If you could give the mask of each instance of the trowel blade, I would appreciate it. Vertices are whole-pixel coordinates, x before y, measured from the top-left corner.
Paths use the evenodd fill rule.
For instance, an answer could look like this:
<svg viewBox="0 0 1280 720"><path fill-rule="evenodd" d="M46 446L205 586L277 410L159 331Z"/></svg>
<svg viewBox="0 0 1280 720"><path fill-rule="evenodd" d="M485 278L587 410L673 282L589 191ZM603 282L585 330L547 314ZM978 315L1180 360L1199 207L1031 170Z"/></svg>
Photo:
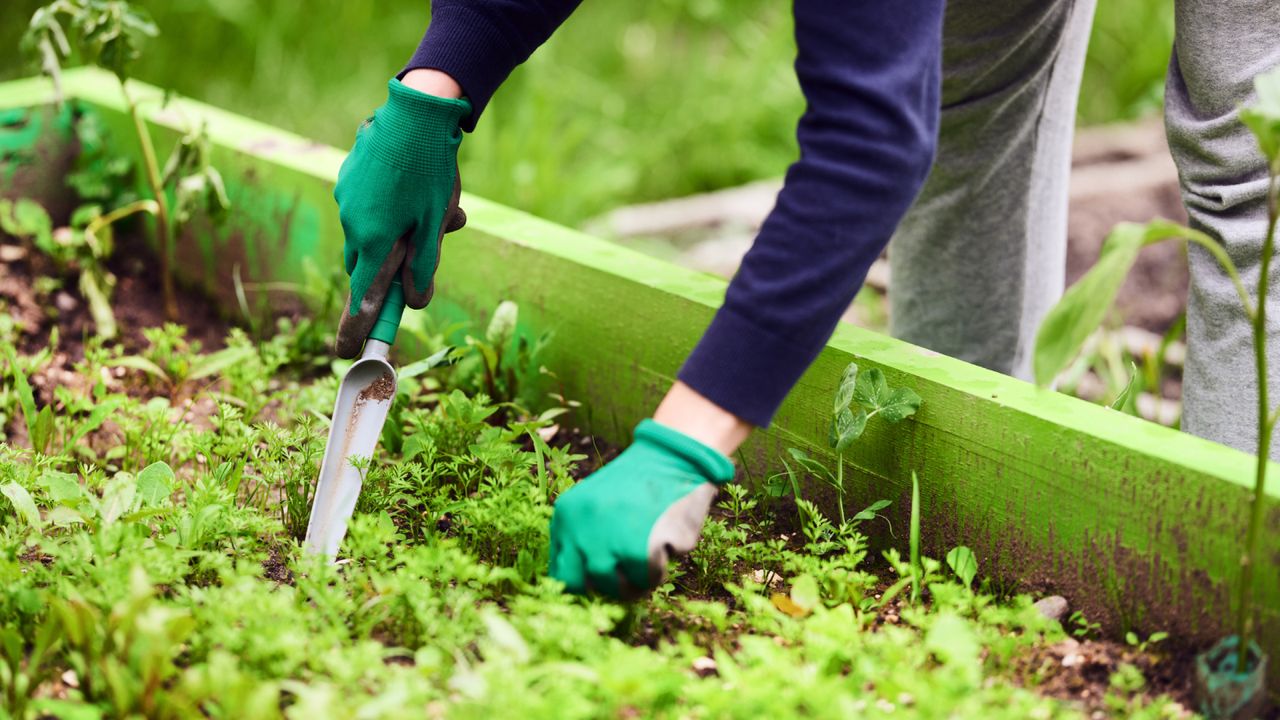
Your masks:
<svg viewBox="0 0 1280 720"><path fill-rule="evenodd" d="M305 548L309 552L335 557L355 508L362 484L362 472L351 464L352 459L369 459L373 454L396 391L397 373L385 358L366 351L365 355L348 370L339 388L326 449L314 494L312 510L305 540Z"/></svg>

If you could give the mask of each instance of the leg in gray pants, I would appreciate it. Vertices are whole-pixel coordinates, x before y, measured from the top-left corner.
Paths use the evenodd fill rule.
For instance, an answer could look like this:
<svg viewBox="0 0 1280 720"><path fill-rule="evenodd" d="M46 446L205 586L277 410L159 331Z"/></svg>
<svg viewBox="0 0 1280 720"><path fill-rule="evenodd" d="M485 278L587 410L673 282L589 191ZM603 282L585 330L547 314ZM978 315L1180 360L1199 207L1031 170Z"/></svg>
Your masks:
<svg viewBox="0 0 1280 720"><path fill-rule="evenodd" d="M1266 166L1254 139L1237 117L1238 107L1253 100L1253 77L1280 64L1280 5L1273 0L1177 0L1176 11L1177 33L1166 86L1165 119L1170 148L1179 171L1183 200L1193 225L1222 242L1240 272L1246 288L1254 293L1259 278L1261 249L1266 229ZM1185 370L1183 428L1189 432L1251 452L1257 451L1256 367L1250 327L1231 281L1207 252L1195 246L1188 251L1191 280L1187 317L1188 355ZM1269 394L1273 405L1278 398L1280 372L1280 274L1273 265L1268 306ZM1272 448L1272 459L1280 459L1280 449Z"/></svg>
<svg viewBox="0 0 1280 720"><path fill-rule="evenodd" d="M896 337L990 368L1028 379L1035 333L1045 313L1061 295L1064 271L1067 197L1075 106L1095 0L1013 0L997 3L953 0L948 5L944 36L943 112L938 158L926 186L892 241L891 330ZM1224 243L1251 290L1256 287L1261 244L1265 231L1265 164L1253 140L1235 114L1240 105L1252 99L1252 77L1280 64L1280 4L1270 0L1177 0L1177 38L1166 89L1166 119L1169 141L1192 223ZM1256 449L1254 360L1249 328L1231 282L1206 252L1192 247L1188 335L1189 352L1184 385L1184 429L1251 452ZM1280 385L1280 289L1269 306L1273 398Z"/></svg>
<svg viewBox="0 0 1280 720"><path fill-rule="evenodd" d="M970 362L1029 380L1035 332L1044 314L1061 297L1065 272L1067 199L1075 108L1095 0L1005 0L950 0L944 26L942 109L939 148L935 165L917 201L891 241L891 332L897 337Z"/></svg>

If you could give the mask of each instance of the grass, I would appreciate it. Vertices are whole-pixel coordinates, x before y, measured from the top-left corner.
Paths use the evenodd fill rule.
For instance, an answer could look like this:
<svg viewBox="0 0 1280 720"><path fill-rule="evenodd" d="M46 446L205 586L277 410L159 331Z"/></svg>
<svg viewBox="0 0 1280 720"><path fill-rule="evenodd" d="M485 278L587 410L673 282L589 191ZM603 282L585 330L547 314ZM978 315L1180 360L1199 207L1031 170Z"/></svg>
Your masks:
<svg viewBox="0 0 1280 720"><path fill-rule="evenodd" d="M1077 708L1034 692L1046 668L1027 668L1027 657L1067 638L1062 626L1042 618L1025 595L1002 601L969 587L973 567L959 580L934 560L869 559L858 519L838 526L813 508L800 519L800 532L780 533L793 515L765 491L734 484L707 523L702 544L651 599L628 606L566 595L545 574L551 501L580 475L581 443L530 444L531 433L549 434L553 418L459 389L484 386L485 365L463 361L403 378L392 425L400 447L373 458L340 565L320 563L300 552L310 480L315 477L340 366L324 370L313 327L303 322L261 342L233 330L226 348L210 354L187 342L176 325L147 333L150 346L135 356L94 341L56 395L45 453L30 451L21 434L30 400L20 388L0 392L7 439L0 450L0 642L0 717L396 717L408 712L436 717L835 717L892 713L896 716L1076 717ZM1143 695L1142 673L1123 665L1105 701L1117 712L1160 718L1175 706ZM9 356L1 370L8 377L36 377L54 358L44 353ZM918 603L899 590L908 582L922 590ZM9 325L3 343L16 345L18 330Z"/></svg>
<svg viewBox="0 0 1280 720"><path fill-rule="evenodd" d="M694 193L781 175L797 153L792 133L803 104L791 67L794 50L788 4L761 0L665 0L649 3L584 3L560 32L503 86L478 130L463 145L460 168L468 190L563 223L576 225L615 206ZM142 1L161 27L161 37L151 42L134 72L141 79L341 147L350 145L357 122L384 100L384 80L403 65L420 39L428 15L422 4L350 3L321 0L305 3L254 3L243 0ZM1090 124L1134 118L1157 110L1172 36L1172 7L1159 0L1100 3L1080 101L1081 122ZM17 38L39 0L11 0L0 7L0 79L30 74L17 57Z"/></svg>

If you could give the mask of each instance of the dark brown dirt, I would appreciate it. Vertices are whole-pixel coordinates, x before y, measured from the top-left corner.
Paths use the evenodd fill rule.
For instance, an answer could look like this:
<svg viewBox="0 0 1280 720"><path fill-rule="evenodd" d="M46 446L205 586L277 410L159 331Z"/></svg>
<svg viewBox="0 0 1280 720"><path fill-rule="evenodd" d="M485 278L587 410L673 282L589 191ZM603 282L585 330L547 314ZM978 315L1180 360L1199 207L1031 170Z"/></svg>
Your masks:
<svg viewBox="0 0 1280 720"><path fill-rule="evenodd" d="M46 257L30 253L9 238L0 238L0 250L9 260L0 265L0 311L8 312L19 327L17 349L21 354L35 354L48 348L53 330L58 329L58 343L49 362L30 379L40 404L53 402L53 389L61 385L88 384L94 380L82 377L73 371L73 366L84 358L86 343L97 333L86 301L79 291L76 274L59 275ZM158 261L144 241L136 235L121 234L107 267L118 279L112 300L120 335L113 341L127 353L136 353L149 347L142 330L164 325L163 299L157 274ZM208 351L223 348L230 323L218 315L215 304L200 295L179 289L177 294L178 322L187 328L186 340ZM53 278L60 288L45 292L41 278Z"/></svg>
<svg viewBox="0 0 1280 720"><path fill-rule="evenodd" d="M278 584L285 585L294 585L294 574L287 564L283 556L278 549L273 548L268 557L262 564L264 577Z"/></svg>
<svg viewBox="0 0 1280 720"><path fill-rule="evenodd" d="M1113 674L1125 663L1140 669L1147 683L1142 695L1149 697L1167 695L1188 709L1194 708L1191 680L1193 658L1188 655L1167 654L1156 649L1139 652L1137 648L1110 641L1068 639L1053 645L1036 647L1014 661L1017 673L1043 695L1074 702L1091 714L1100 711L1110 716L1104 699L1113 692L1110 683Z"/></svg>
<svg viewBox="0 0 1280 720"><path fill-rule="evenodd" d="M388 375L381 375L376 380L361 391L358 396L357 403L368 400L379 401L385 401L390 399L394 396L396 389L396 380L394 376Z"/></svg>
<svg viewBox="0 0 1280 720"><path fill-rule="evenodd" d="M22 326L18 349L24 353L38 352L48 346L51 331L56 327L59 332L59 346L55 349L73 363L83 358L85 342L96 333L87 303L79 291L75 276L57 277L51 264L45 258L27 256L0 266L0 298L9 306L8 311ZM118 343L129 353L148 347L142 329L164 325L163 300L157 273L158 262L146 243L136 236L124 235L117 239L117 248L106 266L118 279L112 300L119 329ZM204 350L215 350L223 347L230 324L219 316L215 304L198 295L179 291L177 295L178 322L186 327L188 341L200 343ZM56 277L62 288L45 296L36 291L36 279L40 277Z"/></svg>

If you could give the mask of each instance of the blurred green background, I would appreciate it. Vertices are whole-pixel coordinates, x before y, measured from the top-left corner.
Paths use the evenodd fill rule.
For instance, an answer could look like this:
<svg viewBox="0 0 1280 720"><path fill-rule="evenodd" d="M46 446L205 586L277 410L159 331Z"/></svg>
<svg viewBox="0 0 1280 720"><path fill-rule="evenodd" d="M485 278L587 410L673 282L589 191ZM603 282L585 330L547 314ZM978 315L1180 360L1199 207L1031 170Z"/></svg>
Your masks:
<svg viewBox="0 0 1280 720"><path fill-rule="evenodd" d="M462 151L462 173L467 190L572 225L615 206L714 189L781 175L796 153L792 130L803 105L792 70L790 3L773 0L654 0L642 3L586 1L560 32L503 86ZM134 72L141 79L341 147L349 145L357 122L385 98L385 80L400 69L418 43L429 16L427 2L383 2L211 0L140 0L161 28L161 36L148 44ZM1080 123L1093 124L1125 120L1157 112L1172 39L1172 3L1167 0L1103 0L1098 9L1080 102ZM33 73L16 47L37 0L5 0L0 7L0 80Z"/></svg>

